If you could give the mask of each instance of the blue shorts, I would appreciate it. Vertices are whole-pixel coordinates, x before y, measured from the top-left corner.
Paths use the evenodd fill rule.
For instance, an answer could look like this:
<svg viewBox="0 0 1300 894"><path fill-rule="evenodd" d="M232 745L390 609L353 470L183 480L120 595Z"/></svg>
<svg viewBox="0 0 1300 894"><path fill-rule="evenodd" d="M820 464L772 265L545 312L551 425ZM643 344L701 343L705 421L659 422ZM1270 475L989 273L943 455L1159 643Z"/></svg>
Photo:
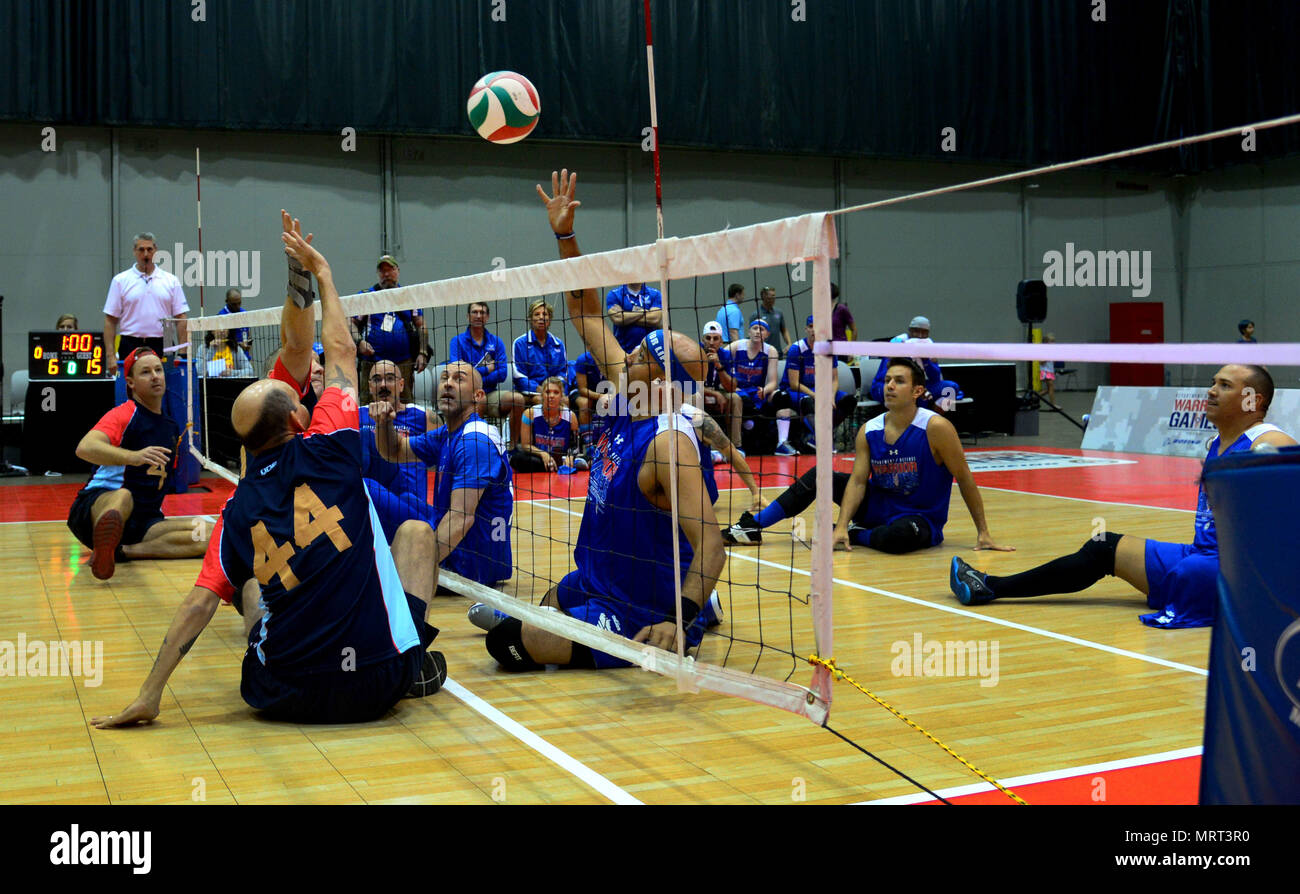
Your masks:
<svg viewBox="0 0 1300 894"><path fill-rule="evenodd" d="M579 572L575 570L567 574L557 585L556 596L559 607L566 615L605 630L610 631L631 640L644 628L668 619L664 614L635 606L586 591L581 585ZM592 649L593 664L597 669L627 667L632 666L629 662ZM687 631L686 644L687 649L697 646L702 639L704 627L701 619L697 618Z"/></svg>
<svg viewBox="0 0 1300 894"><path fill-rule="evenodd" d="M426 603L407 593L407 601L421 644L384 660L355 670L293 675L277 673L264 666L251 646L246 651L242 665L241 694L247 704L270 719L299 723L350 723L370 721L383 716L401 699L420 675L423 656L439 631L424 622ZM250 642L260 638L260 620L250 633Z"/></svg>
<svg viewBox="0 0 1300 894"><path fill-rule="evenodd" d="M1211 626L1215 619L1218 591L1217 586L1219 567L1217 554L1200 551L1190 544L1165 543L1147 539L1145 549L1145 567L1149 590L1147 598L1148 605L1155 613L1139 616L1143 623L1155 627L1169 629Z"/></svg>

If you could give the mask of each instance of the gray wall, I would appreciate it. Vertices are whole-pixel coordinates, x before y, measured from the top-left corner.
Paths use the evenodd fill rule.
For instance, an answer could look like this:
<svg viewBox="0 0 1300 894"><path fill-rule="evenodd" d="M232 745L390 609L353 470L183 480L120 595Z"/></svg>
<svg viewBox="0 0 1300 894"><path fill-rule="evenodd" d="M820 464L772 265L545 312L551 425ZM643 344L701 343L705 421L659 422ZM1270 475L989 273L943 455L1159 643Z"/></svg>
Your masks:
<svg viewBox="0 0 1300 894"><path fill-rule="evenodd" d="M303 218L330 256L341 290L355 291L374 283L374 260L385 247L400 259L405 284L487 270L498 257L511 266L551 259L555 251L532 185L558 166L581 171L581 240L589 253L653 240L655 229L651 156L636 149L531 142L500 148L463 140L358 138L355 152L343 152L338 138L302 135L59 128L57 152L41 152L39 126L0 126L0 294L6 295L4 353L7 376L25 367L26 330L51 327L58 312L75 311L85 327L99 329L109 279L131 263L130 234L152 229L164 250L196 248L193 163L196 142L203 150L204 249L261 252L261 294L245 299L246 309L279 305L282 273L277 210L284 205ZM1048 329L1062 341L1106 341L1110 300L1162 301L1167 341L1231 339L1239 316L1253 316L1267 341L1300 340L1300 327L1289 303L1300 282L1300 162L1203 176L1192 184L1183 213L1172 181L1100 171L1072 172L1041 179L1035 189L1016 183L838 217L845 249L836 273L864 338L897 334L916 312L928 315L940 340L1009 341L1024 338L1014 315L1014 286L1020 278L1041 276L1047 250L1151 250L1154 270L1151 295L1139 300L1123 288L1055 288L1050 293ZM834 207L837 201L836 164L832 159L667 150L663 158L667 234L687 235ZM1002 172L969 165L842 162L842 200L854 204ZM733 272L678 285L670 295L678 328L697 327L717 310L730 280L745 283L752 313L759 284L790 288L785 268ZM493 309L494 327L506 342L523 331L524 301ZM795 283L790 328L797 339L810 304L806 283ZM458 311L430 317L442 341L464 324ZM1187 253L1185 305L1180 299L1177 256L1181 239ZM209 314L220 307L224 287L214 283L203 290ZM1083 368L1079 385L1104 383L1106 368ZM1170 370L1175 383L1200 382L1203 370ZM188 286L187 297L197 315L200 290ZM1116 180L1137 181L1147 192L1121 188ZM571 357L580 346L566 331Z"/></svg>

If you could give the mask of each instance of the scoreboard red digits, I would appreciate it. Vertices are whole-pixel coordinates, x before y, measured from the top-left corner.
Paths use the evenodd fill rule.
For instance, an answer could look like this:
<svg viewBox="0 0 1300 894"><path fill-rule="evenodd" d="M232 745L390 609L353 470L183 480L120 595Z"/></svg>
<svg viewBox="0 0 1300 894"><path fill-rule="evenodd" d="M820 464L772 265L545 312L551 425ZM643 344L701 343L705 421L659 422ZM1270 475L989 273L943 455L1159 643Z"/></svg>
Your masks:
<svg viewBox="0 0 1300 894"><path fill-rule="evenodd" d="M99 379L104 377L104 348L102 334L93 332L31 331L29 335L28 370L30 380L60 380Z"/></svg>

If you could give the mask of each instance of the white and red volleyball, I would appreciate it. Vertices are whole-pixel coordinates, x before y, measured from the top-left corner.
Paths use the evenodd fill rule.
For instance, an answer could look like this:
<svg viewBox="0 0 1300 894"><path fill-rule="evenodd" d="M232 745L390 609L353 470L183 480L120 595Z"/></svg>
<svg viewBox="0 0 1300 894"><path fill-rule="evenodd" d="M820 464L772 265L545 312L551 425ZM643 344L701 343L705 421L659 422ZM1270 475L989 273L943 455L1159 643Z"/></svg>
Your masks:
<svg viewBox="0 0 1300 894"><path fill-rule="evenodd" d="M485 75L476 82L468 98L467 110L470 123L483 138L494 143L505 144L517 142L528 136L536 126L540 116L540 100L536 87L525 77L513 71L497 71Z"/></svg>

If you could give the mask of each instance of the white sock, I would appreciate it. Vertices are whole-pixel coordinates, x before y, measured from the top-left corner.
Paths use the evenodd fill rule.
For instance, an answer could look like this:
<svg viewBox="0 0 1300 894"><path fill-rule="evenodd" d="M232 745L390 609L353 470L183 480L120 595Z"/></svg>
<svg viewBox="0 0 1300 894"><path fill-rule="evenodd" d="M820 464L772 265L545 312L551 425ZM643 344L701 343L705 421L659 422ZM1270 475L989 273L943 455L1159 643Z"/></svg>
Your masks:
<svg viewBox="0 0 1300 894"><path fill-rule="evenodd" d="M790 418L778 418L776 421L778 436L778 443L787 443L790 426Z"/></svg>

